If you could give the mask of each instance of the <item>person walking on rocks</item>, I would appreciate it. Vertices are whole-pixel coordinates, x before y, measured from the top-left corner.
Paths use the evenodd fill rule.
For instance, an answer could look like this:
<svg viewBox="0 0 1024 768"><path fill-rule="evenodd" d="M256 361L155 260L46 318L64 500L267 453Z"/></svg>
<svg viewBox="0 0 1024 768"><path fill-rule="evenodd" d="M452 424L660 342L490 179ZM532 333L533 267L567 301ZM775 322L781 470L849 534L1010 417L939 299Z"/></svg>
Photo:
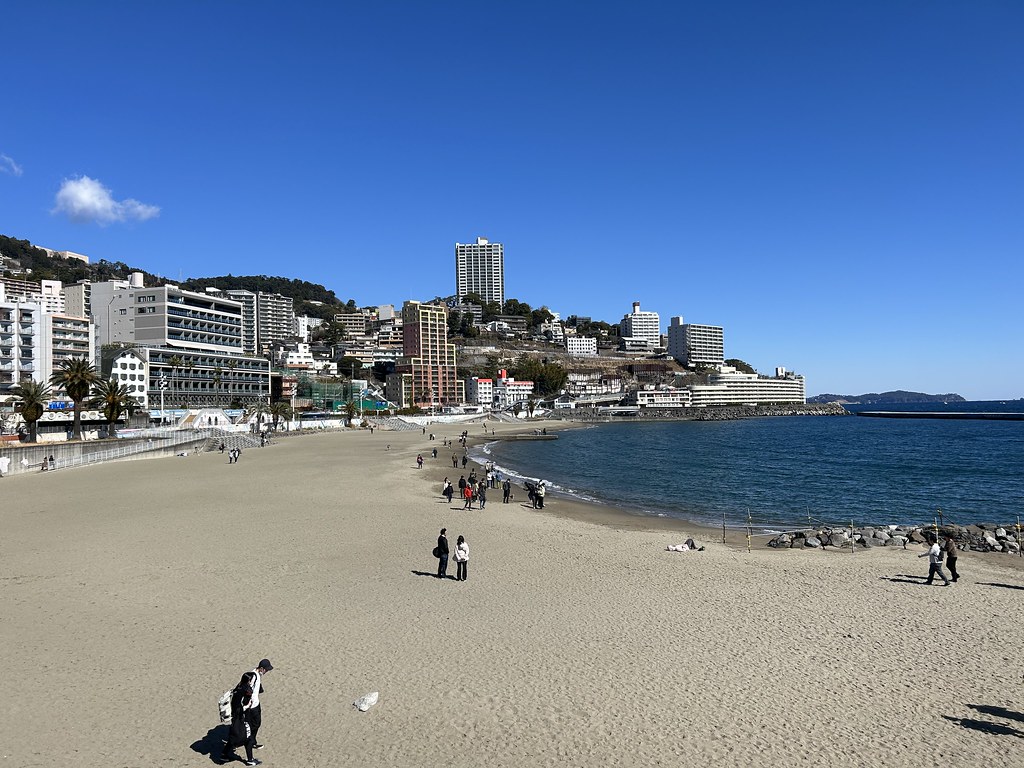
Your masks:
<svg viewBox="0 0 1024 768"><path fill-rule="evenodd" d="M939 547L937 540L933 535L928 538L930 546L928 551L919 555L918 557L929 557L929 571L926 584L931 585L937 573L944 581L944 586L949 586L951 583L942 568L943 551Z"/></svg>
<svg viewBox="0 0 1024 768"><path fill-rule="evenodd" d="M951 535L946 535L944 540L943 549L946 561L952 581L954 582L958 581L959 575L957 569L958 550L955 541Z"/></svg>
<svg viewBox="0 0 1024 768"><path fill-rule="evenodd" d="M455 558L457 566L457 570L456 581L467 581L468 560L469 556L468 544L463 536L459 535L457 541L455 552Z"/></svg>
<svg viewBox="0 0 1024 768"><path fill-rule="evenodd" d="M447 569L449 557L449 548L448 541L446 537L446 528L442 528L437 541L438 561L438 567L437 578L446 578Z"/></svg>

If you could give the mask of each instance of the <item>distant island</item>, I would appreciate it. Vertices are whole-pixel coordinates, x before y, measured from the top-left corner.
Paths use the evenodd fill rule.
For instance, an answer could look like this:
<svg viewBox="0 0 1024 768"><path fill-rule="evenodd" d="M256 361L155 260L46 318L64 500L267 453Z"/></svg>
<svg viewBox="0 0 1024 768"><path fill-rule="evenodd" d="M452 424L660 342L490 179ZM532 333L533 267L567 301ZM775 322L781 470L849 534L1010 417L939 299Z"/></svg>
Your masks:
<svg viewBox="0 0 1024 768"><path fill-rule="evenodd" d="M942 394L932 394L898 390L879 393L870 393L859 395L822 394L807 398L807 403L873 404L890 403L935 403L966 402L965 398L956 393Z"/></svg>

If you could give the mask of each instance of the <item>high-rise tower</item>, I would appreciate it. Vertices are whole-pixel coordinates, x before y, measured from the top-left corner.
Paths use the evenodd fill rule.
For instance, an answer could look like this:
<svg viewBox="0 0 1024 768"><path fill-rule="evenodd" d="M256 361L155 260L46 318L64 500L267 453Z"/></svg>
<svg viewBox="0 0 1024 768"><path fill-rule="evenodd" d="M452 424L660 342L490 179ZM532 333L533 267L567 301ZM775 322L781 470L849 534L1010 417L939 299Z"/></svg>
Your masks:
<svg viewBox="0 0 1024 768"><path fill-rule="evenodd" d="M477 294L486 302L495 302L501 306L505 302L503 247L502 243L491 243L487 239L478 237L475 244L466 244L456 243L455 248L456 276L456 297L460 305L467 293Z"/></svg>

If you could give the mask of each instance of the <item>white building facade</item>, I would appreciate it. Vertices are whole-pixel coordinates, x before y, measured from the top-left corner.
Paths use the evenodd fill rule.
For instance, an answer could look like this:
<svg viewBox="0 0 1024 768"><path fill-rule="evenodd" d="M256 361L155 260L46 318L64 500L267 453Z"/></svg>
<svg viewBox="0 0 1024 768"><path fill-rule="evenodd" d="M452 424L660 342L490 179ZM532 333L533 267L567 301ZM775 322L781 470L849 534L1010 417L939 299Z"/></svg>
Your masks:
<svg viewBox="0 0 1024 768"><path fill-rule="evenodd" d="M494 302L503 306L505 301L504 286L504 258L503 243L490 243L487 239L478 237L475 244L455 243L456 293L457 303L461 304L467 293L477 294L486 302Z"/></svg>
<svg viewBox="0 0 1024 768"><path fill-rule="evenodd" d="M705 325L687 324L683 322L683 317L671 317L668 329L668 354L684 366L721 366L724 361L724 333L722 327Z"/></svg>
<svg viewBox="0 0 1024 768"><path fill-rule="evenodd" d="M723 365L722 372L710 374L708 385L689 385L692 406L699 407L726 405L749 405L806 402L805 377L788 372L783 369L777 369L775 377L768 377L757 374L741 373L730 367Z"/></svg>
<svg viewBox="0 0 1024 768"><path fill-rule="evenodd" d="M655 312L644 311L640 310L640 302L634 302L632 306L632 312L624 316L620 323L620 335L625 338L644 339L651 349L659 346L661 341L660 322L659 314Z"/></svg>
<svg viewBox="0 0 1024 768"><path fill-rule="evenodd" d="M579 336L567 336L565 339L567 354L571 356L584 357L597 357L597 342L596 338Z"/></svg>

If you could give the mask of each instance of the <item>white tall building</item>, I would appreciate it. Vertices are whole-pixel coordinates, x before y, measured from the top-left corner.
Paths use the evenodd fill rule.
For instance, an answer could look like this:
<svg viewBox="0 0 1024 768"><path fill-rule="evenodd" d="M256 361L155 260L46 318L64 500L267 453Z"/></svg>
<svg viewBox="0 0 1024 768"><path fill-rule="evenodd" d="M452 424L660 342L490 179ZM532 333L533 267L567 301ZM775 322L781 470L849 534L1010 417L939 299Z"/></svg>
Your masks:
<svg viewBox="0 0 1024 768"><path fill-rule="evenodd" d="M696 366L701 365L716 366L724 363L724 335L722 327L705 325L685 324L681 316L671 317L668 329L668 354L684 366Z"/></svg>
<svg viewBox="0 0 1024 768"><path fill-rule="evenodd" d="M502 306L505 300L504 287L504 268L503 247L502 243L491 243L486 239L478 237L475 244L466 244L456 243L455 248L456 276L456 293L457 303L461 304L467 293L476 293L486 302L495 302Z"/></svg>
<svg viewBox="0 0 1024 768"><path fill-rule="evenodd" d="M594 337L572 336L566 336L565 341L568 355L573 356L586 356L590 357L597 356L597 341Z"/></svg>
<svg viewBox="0 0 1024 768"><path fill-rule="evenodd" d="M262 348L274 342L293 337L295 316L293 298L281 295L260 292L257 297L257 345Z"/></svg>
<svg viewBox="0 0 1024 768"><path fill-rule="evenodd" d="M625 338L644 339L652 349L658 347L661 341L660 322L659 313L640 310L640 302L633 302L631 313L624 316L620 323L620 335Z"/></svg>
<svg viewBox="0 0 1024 768"><path fill-rule="evenodd" d="M226 293L229 298L240 303L242 308L241 333L243 354L255 355L257 351L257 298L255 293L243 290L228 290Z"/></svg>

